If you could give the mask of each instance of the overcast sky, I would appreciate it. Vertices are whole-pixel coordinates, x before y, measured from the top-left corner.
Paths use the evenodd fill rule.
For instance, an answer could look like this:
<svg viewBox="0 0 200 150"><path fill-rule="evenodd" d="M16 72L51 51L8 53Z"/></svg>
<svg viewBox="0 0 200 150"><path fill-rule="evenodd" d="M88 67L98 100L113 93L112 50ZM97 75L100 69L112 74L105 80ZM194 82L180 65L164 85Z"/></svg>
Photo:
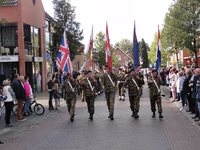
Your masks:
<svg viewBox="0 0 200 150"><path fill-rule="evenodd" d="M154 35L158 30L158 24L161 30L163 28L164 20L166 12L168 12L168 9L173 0L71 0L71 5L76 7L76 21L81 22L81 29L83 29L84 38L82 43L86 45L89 43L89 39L91 32L92 24L94 27L94 39L96 35L99 31L106 32L106 20L108 23L108 29L109 33L110 43L114 45L117 42L121 41L121 39L125 39L133 40L133 36L134 20L136 21L136 33L139 42L143 38L150 46L154 39ZM47 13L53 17L54 15L53 4L52 6L51 0L42 0L44 8Z"/></svg>

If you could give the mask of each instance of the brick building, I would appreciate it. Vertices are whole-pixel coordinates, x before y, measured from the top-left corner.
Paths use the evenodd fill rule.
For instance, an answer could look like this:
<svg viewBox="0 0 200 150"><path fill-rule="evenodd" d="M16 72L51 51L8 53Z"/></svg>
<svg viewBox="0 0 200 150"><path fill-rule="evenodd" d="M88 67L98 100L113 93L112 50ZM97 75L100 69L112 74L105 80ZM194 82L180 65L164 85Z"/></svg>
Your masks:
<svg viewBox="0 0 200 150"><path fill-rule="evenodd" d="M45 41L45 12L41 0L7 0L0 8L0 19L5 17L7 22L5 26L1 25L0 26L0 70L1 80L6 79L10 75L14 76L14 74L18 73L21 75L25 75L29 76L30 80L34 93L40 91L46 91L46 64L43 55L46 54Z"/></svg>
<svg viewBox="0 0 200 150"><path fill-rule="evenodd" d="M115 48L114 52L118 59L118 65L114 68L126 67L127 66L129 61L132 61L132 57L131 59L129 51L127 53L122 50L119 46L115 46L117 47Z"/></svg>

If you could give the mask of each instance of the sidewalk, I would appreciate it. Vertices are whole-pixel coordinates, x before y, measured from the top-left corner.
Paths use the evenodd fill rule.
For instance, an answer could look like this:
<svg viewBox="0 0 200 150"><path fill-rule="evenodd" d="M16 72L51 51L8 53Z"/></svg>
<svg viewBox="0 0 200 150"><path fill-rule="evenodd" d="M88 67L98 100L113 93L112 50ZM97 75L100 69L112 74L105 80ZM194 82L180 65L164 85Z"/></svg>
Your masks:
<svg viewBox="0 0 200 150"><path fill-rule="evenodd" d="M190 112L186 112L186 109L179 112L182 113L187 117L187 119L191 121L193 123L190 125L195 126L200 130L200 126L196 124L196 122L190 117L194 117L196 115L194 114L190 114ZM162 86L161 88L162 92L166 95L165 98L167 100L172 101L172 98L168 98L170 97L170 88L167 86ZM176 106L176 107L178 110L182 107L182 103L180 101L178 102L176 101L172 103Z"/></svg>
<svg viewBox="0 0 200 150"><path fill-rule="evenodd" d="M62 97L60 100L61 107L57 108L60 110L58 111L54 110L49 111L48 108L48 102L49 96L48 92L43 92L36 95L36 101L44 106L45 110L44 114L40 116L35 114L34 111L30 116L26 116L27 120L23 122L18 122L17 117L18 116L13 115L12 111L11 114L11 124L15 124L14 125L13 127L5 127L5 114L3 114L3 116L0 120L0 140L5 141L6 141L13 138L18 136L20 133L28 130L32 128L38 124L45 121L46 120L61 112L62 110L66 108L66 102ZM77 101L81 100L81 96L77 95ZM53 98L53 107L55 104L55 102ZM4 106L3 111L5 111L5 107ZM32 106L33 109L34 105L34 103Z"/></svg>

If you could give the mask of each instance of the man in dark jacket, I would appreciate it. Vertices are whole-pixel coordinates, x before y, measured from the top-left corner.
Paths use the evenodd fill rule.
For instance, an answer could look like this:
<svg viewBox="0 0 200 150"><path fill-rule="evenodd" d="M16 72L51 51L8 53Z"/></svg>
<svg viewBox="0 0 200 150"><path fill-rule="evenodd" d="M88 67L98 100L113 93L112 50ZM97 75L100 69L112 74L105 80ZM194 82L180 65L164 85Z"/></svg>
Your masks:
<svg viewBox="0 0 200 150"><path fill-rule="evenodd" d="M19 80L19 75L17 74L15 74L14 79L11 84L11 87L16 94L16 87L18 83L19 85L18 78Z"/></svg>
<svg viewBox="0 0 200 150"><path fill-rule="evenodd" d="M20 76L18 82L17 80L18 84L17 83L16 88L15 90L17 91L14 91L15 93L16 98L18 102L17 117L19 122L20 121L25 121L26 119L27 118L23 118L22 113L23 105L23 101L27 100L26 99L26 95L24 85L23 86L24 80L24 76Z"/></svg>

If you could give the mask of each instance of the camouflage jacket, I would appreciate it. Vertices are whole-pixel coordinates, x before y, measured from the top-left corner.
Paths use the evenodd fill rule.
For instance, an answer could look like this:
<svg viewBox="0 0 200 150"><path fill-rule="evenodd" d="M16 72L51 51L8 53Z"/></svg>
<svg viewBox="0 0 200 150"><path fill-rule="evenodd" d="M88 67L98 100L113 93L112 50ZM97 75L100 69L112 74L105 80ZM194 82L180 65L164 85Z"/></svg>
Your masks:
<svg viewBox="0 0 200 150"><path fill-rule="evenodd" d="M95 89L97 86L98 85L96 81L94 81L90 78L89 77L87 81L87 78L86 78L83 80L84 84L82 83L83 88L84 86L85 92L85 96L87 97L91 96L95 96ZM93 89L92 91L88 81L89 80Z"/></svg>
<svg viewBox="0 0 200 150"><path fill-rule="evenodd" d="M126 78L126 75L123 71L120 75L119 72L117 75L118 79L118 83L117 81L118 86L123 86L123 84Z"/></svg>
<svg viewBox="0 0 200 150"><path fill-rule="evenodd" d="M108 73L104 73L101 78L102 87L103 85L105 88L105 93L107 94L115 92L117 89L116 85L117 87L117 75L112 73L110 74L110 78L111 78L114 84L114 87L110 80L107 74Z"/></svg>
<svg viewBox="0 0 200 150"><path fill-rule="evenodd" d="M138 80L136 75L135 74L133 78L132 77L132 76L127 77L123 85L123 89L124 87L125 89L128 84L128 92L129 96L135 96L139 95L139 89L138 91L139 85L141 81L139 78ZM137 84L137 86L136 85L132 79L133 79L134 79ZM138 88L136 87L138 86Z"/></svg>
<svg viewBox="0 0 200 150"><path fill-rule="evenodd" d="M101 82L99 81L100 75L99 77L98 73L96 73L92 75L94 76L94 77L97 82Z"/></svg>
<svg viewBox="0 0 200 150"><path fill-rule="evenodd" d="M60 88L61 92L64 88L65 90L66 99L78 98L77 97L75 88L79 85L78 84L76 80L72 81L68 79L64 81L64 83ZM74 93L72 90L68 82L69 81L70 82L72 87L74 89Z"/></svg>
<svg viewBox="0 0 200 150"><path fill-rule="evenodd" d="M159 90L160 89L160 85L164 85L163 84L162 78L161 80L160 78L156 76L157 77L152 78L154 77L149 77L148 79L148 83L150 90L149 91L151 96L156 96L160 94L162 92L158 92L158 91L157 87L158 85ZM157 86L155 84L154 82L150 83L150 81L153 81L153 78L157 84Z"/></svg>

